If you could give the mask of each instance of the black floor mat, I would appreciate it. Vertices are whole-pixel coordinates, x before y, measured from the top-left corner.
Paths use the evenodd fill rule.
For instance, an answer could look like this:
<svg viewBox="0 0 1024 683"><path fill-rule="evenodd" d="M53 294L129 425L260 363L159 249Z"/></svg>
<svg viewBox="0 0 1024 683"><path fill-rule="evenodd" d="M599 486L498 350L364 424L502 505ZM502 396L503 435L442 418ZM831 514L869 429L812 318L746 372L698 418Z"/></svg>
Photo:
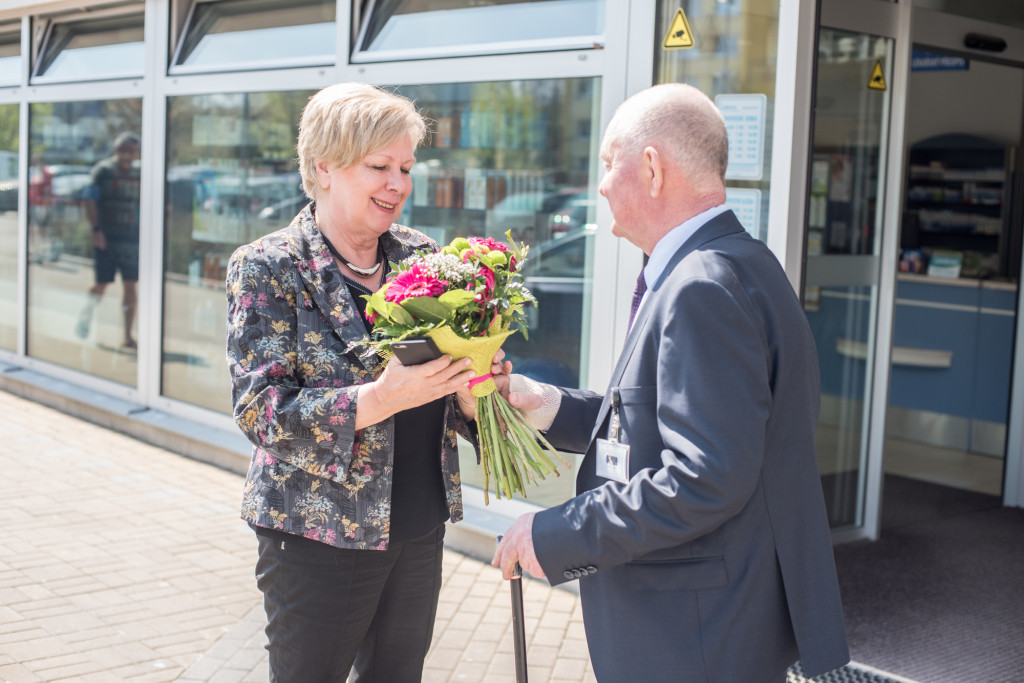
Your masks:
<svg viewBox="0 0 1024 683"><path fill-rule="evenodd" d="M1024 542L1024 508L1002 508L998 498L889 475L885 479L882 534L878 542L863 541L836 546L836 557L853 661L923 683L1019 683L1024 680Z"/></svg>
<svg viewBox="0 0 1024 683"><path fill-rule="evenodd" d="M803 675L802 669L799 663L791 667L787 674L786 683L898 683L894 679L872 672L861 669L854 666L846 666L813 678L808 678Z"/></svg>

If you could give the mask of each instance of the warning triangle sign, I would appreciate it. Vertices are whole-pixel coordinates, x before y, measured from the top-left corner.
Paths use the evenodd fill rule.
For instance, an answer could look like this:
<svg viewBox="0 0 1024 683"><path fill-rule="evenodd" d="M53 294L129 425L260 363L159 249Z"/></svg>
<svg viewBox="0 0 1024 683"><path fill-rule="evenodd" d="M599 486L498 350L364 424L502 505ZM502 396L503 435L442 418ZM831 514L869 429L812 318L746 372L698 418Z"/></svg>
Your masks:
<svg viewBox="0 0 1024 683"><path fill-rule="evenodd" d="M867 86L870 89L885 91L887 88L883 71L880 59L876 61Z"/></svg>
<svg viewBox="0 0 1024 683"><path fill-rule="evenodd" d="M679 7L663 43L663 49L684 49L694 47L693 35L691 31L682 8Z"/></svg>

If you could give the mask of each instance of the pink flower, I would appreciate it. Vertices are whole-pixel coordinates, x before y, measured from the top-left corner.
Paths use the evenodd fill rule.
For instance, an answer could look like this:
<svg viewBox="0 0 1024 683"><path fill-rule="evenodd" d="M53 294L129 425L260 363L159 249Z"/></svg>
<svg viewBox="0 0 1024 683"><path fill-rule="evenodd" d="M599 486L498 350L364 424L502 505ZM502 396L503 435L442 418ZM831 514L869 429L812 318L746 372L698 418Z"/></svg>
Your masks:
<svg viewBox="0 0 1024 683"><path fill-rule="evenodd" d="M479 245L486 247L488 251L493 251L495 250L503 252L509 251L508 246L503 243L496 241L493 237L479 238L471 237L467 239L471 245L475 247Z"/></svg>
<svg viewBox="0 0 1024 683"><path fill-rule="evenodd" d="M477 273L477 278L483 278L485 282L485 289L487 293L493 292L495 285L495 274L491 269L485 266L481 266Z"/></svg>
<svg viewBox="0 0 1024 683"><path fill-rule="evenodd" d="M470 237L467 241L478 251L480 251L479 247L483 247L488 251L496 250L501 252L508 253L508 271L515 271L516 265L516 259L510 252L509 246L502 242L500 242L491 237L482 238Z"/></svg>
<svg viewBox="0 0 1024 683"><path fill-rule="evenodd" d="M448 282L439 279L422 264L416 264L407 270L399 273L392 281L387 290L385 298L389 303L399 303L407 298L427 296L438 296L444 292Z"/></svg>

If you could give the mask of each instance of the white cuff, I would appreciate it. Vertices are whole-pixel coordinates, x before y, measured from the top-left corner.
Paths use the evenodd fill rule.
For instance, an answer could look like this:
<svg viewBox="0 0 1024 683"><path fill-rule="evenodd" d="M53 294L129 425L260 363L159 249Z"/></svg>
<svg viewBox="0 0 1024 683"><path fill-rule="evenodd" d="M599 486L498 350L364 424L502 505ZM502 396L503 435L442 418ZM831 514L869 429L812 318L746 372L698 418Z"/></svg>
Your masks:
<svg viewBox="0 0 1024 683"><path fill-rule="evenodd" d="M562 397L557 388L552 385L537 382L528 377L517 374L510 374L509 392L518 393L527 393L536 395L541 397L542 405L538 408L531 410L521 410L527 422L538 431L545 431L550 428L559 409Z"/></svg>

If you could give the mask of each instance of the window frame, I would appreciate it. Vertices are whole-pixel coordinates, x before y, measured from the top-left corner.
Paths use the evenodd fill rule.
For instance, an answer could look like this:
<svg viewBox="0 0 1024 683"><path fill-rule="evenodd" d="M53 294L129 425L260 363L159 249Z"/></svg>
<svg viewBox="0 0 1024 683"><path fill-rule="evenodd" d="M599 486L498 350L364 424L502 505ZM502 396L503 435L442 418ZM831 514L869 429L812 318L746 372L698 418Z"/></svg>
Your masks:
<svg viewBox="0 0 1024 683"><path fill-rule="evenodd" d="M38 15L32 18L33 26L33 38L32 61L29 76L29 84L34 85L66 84L82 81L96 81L138 79L143 78L147 70L146 57L148 49L145 43L145 4L140 2L105 9L65 13L57 15ZM91 24L113 19L130 17L141 20L140 28L143 32L142 49L144 60L139 68L128 71L117 71L91 77L48 76L46 72L65 48L61 48L55 52L44 70L40 72L44 59L50 51L55 32L58 28L75 24ZM111 45L131 43L108 43ZM76 33L72 35L83 35L83 33Z"/></svg>
<svg viewBox="0 0 1024 683"><path fill-rule="evenodd" d="M606 34L579 35L559 38L518 40L495 43L469 43L431 48L421 47L396 50L365 50L359 47L363 43L380 0L369 0L360 17L355 17L359 22L350 51L349 60L350 64L367 64L396 61L437 59L457 57L474 57L525 53L576 50L599 50L605 47Z"/></svg>
<svg viewBox="0 0 1024 683"><path fill-rule="evenodd" d="M212 65L197 65L178 64L185 45L192 32L193 22L201 6L209 6L226 0L191 0L182 23L177 29L173 50L169 56L167 73L171 76L234 72L257 71L272 69L323 67L330 67L335 65L339 51L336 39L330 51L322 54L306 57L274 57L253 61L243 61ZM336 11L334 22L336 28L338 23L337 14L337 3L335 3Z"/></svg>

